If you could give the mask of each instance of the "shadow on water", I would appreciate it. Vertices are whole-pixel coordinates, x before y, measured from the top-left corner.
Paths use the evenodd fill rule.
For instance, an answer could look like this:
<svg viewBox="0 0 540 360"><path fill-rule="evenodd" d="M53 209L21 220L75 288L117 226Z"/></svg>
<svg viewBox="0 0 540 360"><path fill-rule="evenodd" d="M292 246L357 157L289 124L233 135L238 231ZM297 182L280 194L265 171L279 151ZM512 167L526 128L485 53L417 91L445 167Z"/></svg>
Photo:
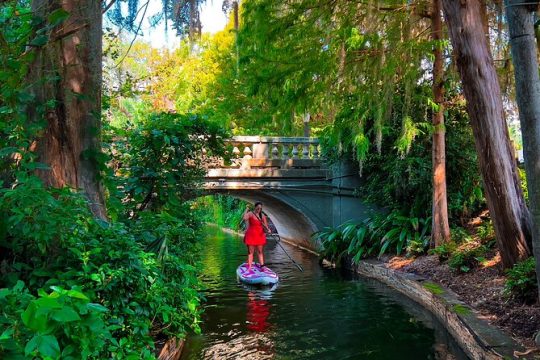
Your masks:
<svg viewBox="0 0 540 360"><path fill-rule="evenodd" d="M235 274L236 267L245 260L245 247L240 238L220 232L212 232L204 241L203 261L205 268L206 300L201 335L191 334L186 341L182 359L413 359L467 359L446 331L429 312L407 298L376 281L363 278L349 272L321 267L315 256L283 244L289 254L304 267L305 272L299 272L279 247L271 243L266 248L266 261L280 275L280 283L272 288L259 289L238 283Z"/></svg>

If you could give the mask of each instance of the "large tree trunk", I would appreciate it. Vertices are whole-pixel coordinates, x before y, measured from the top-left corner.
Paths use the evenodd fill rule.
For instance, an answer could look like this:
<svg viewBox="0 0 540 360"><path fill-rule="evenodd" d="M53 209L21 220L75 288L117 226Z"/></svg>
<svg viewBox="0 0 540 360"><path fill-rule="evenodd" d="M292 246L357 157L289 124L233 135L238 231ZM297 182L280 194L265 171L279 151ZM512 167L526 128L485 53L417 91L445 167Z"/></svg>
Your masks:
<svg viewBox="0 0 540 360"><path fill-rule="evenodd" d="M101 218L106 218L103 195L99 180L98 159L100 153L102 58L102 9L100 0L33 0L32 5L33 11L45 20L53 11L61 8L70 13L69 18L51 32L49 43L40 49L30 71L29 78L30 88L35 98L37 107L29 109L29 118L36 122L46 119L46 127L42 136L36 143L40 161L48 165L50 170L40 171L39 175L47 186L60 187L67 186L82 190L88 198L93 213ZM52 100L53 104L42 111L35 110Z"/></svg>
<svg viewBox="0 0 540 360"><path fill-rule="evenodd" d="M432 119L433 130L432 161L433 170L432 175L433 180L432 211L432 245L437 246L450 240L450 232L447 205L446 173L445 154L445 137L444 114L443 101L444 103L444 71L442 46L442 40L443 36L442 31L441 4L440 0L433 0L433 7L431 17L432 40L434 41L433 86L433 99L438 108L433 112Z"/></svg>
<svg viewBox="0 0 540 360"><path fill-rule="evenodd" d="M507 0L505 5L510 37L511 50L514 66L516 85L516 95L519 111L524 150L525 167L527 178L531 180L527 182L530 208L532 217L532 245L536 263L536 272L540 275L540 184L538 180L540 176L540 79L538 71L539 67L537 56L537 45L535 39L534 14L540 2L536 0L536 6L518 5L524 1ZM538 289L540 293L540 276L537 276Z"/></svg>
<svg viewBox="0 0 540 360"><path fill-rule="evenodd" d="M235 32L239 30L239 4L238 0L234 0L232 5L233 9L234 28Z"/></svg>
<svg viewBox="0 0 540 360"><path fill-rule="evenodd" d="M467 108L474 136L488 206L493 222L497 241L503 265L506 269L529 255L527 241L530 236L530 216L522 193L503 111L501 94L497 77L482 25L479 0L458 1L454 0L443 0L443 5L457 64L461 77L463 89L467 102Z"/></svg>

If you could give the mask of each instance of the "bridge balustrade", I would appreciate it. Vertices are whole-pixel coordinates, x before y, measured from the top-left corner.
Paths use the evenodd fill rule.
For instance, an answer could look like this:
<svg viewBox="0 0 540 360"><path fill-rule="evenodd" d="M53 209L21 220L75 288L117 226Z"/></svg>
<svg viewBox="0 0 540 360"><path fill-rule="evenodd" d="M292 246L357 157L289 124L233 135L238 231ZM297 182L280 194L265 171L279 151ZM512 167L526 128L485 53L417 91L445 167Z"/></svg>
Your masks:
<svg viewBox="0 0 540 360"><path fill-rule="evenodd" d="M236 136L226 141L230 149L231 159L230 163L221 163L221 168L238 168L243 169L266 168L280 169L295 168L321 168L321 160L319 139L315 138L299 137L281 137L259 136Z"/></svg>

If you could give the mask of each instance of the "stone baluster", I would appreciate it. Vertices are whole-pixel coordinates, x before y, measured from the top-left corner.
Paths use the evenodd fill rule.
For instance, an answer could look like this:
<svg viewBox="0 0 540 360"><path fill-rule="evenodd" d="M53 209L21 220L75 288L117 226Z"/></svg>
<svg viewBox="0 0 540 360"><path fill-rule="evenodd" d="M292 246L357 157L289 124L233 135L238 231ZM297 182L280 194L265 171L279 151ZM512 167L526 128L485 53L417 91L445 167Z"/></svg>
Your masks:
<svg viewBox="0 0 540 360"><path fill-rule="evenodd" d="M309 159L310 157L310 153L309 155L310 150L310 148L309 150L310 144L308 143L303 143L302 146L302 158L305 159Z"/></svg>
<svg viewBox="0 0 540 360"><path fill-rule="evenodd" d="M271 148L271 158L274 159L278 159L279 155L279 150L276 142L273 142L269 143L269 148Z"/></svg>
<svg viewBox="0 0 540 360"><path fill-rule="evenodd" d="M241 144L237 143L233 143L233 149L232 151L233 155L231 161L233 165L238 166L240 165L240 153L239 146L241 146Z"/></svg>
<svg viewBox="0 0 540 360"><path fill-rule="evenodd" d="M316 141L314 144L313 142L313 150L312 154L313 154L312 158L315 160L318 160L319 158L320 153L319 152L319 145Z"/></svg>
<svg viewBox="0 0 540 360"><path fill-rule="evenodd" d="M250 159L252 159L252 155L253 153L251 148L249 147L253 145L251 144L248 143L244 144L243 156L241 162L241 169L250 169Z"/></svg>
<svg viewBox="0 0 540 360"><path fill-rule="evenodd" d="M250 145L252 146L252 144L244 144L245 146L243 152L243 158L251 159L253 153L251 148Z"/></svg>
<svg viewBox="0 0 540 360"><path fill-rule="evenodd" d="M289 158L289 145L286 143L285 143L281 146L283 146L282 155L282 159L284 160L288 160Z"/></svg>
<svg viewBox="0 0 540 360"><path fill-rule="evenodd" d="M296 159L300 158L298 157L299 153L298 148L298 144L294 143L293 142L292 149L292 159Z"/></svg>

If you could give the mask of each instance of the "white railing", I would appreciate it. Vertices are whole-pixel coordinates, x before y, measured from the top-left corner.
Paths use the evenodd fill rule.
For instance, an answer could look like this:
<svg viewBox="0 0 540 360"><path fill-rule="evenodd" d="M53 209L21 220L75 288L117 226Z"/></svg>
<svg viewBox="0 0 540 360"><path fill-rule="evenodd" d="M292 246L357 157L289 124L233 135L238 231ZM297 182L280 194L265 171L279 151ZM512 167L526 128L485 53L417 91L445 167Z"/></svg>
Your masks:
<svg viewBox="0 0 540 360"><path fill-rule="evenodd" d="M297 137L277 137L255 136L236 136L226 141L232 146L232 159L267 159L286 160L293 159L316 160L320 159L319 141L317 138Z"/></svg>
<svg viewBox="0 0 540 360"><path fill-rule="evenodd" d="M228 168L251 169L257 168L261 169L265 168L280 169L303 168L307 169L312 168L321 168L323 162L320 153L319 139L315 138L299 137L278 137L256 136L235 136L225 141L228 151L228 162L220 158L206 158L205 162L207 169L224 169ZM206 157L206 152L203 148L203 156Z"/></svg>

